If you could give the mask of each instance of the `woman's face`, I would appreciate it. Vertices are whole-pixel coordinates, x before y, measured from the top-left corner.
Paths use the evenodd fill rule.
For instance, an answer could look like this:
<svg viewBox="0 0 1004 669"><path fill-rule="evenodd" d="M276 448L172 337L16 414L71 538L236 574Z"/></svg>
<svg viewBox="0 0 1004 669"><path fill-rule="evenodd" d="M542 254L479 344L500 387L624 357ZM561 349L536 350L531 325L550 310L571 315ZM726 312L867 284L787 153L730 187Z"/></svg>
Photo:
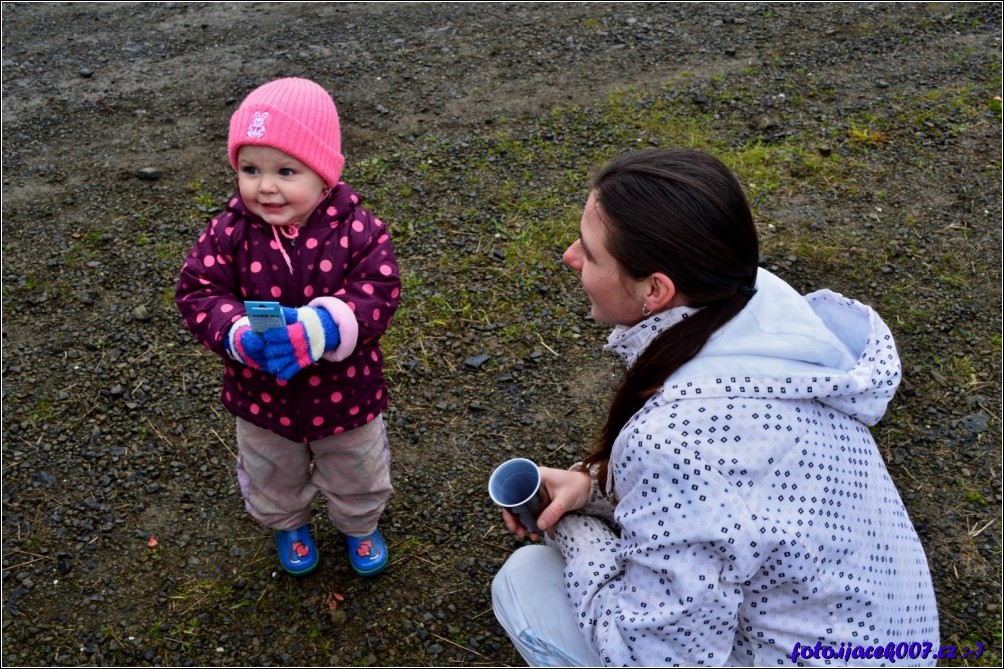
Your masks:
<svg viewBox="0 0 1004 669"><path fill-rule="evenodd" d="M596 199L595 194L591 194L585 206L580 225L580 237L563 253L563 262L579 273L584 288L590 300L592 317L596 322L617 325L634 325L643 319L642 309L644 304L644 283L627 275L609 252L606 245L607 231L602 219L602 211Z"/></svg>

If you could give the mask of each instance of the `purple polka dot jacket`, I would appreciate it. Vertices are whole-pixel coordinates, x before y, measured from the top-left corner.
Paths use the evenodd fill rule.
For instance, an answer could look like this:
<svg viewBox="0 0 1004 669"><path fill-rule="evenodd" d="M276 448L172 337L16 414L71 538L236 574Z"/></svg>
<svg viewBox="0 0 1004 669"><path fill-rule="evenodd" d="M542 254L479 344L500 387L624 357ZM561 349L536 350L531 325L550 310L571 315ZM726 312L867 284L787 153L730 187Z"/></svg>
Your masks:
<svg viewBox="0 0 1004 669"><path fill-rule="evenodd" d="M560 520L554 542L566 559L566 588L584 634L607 665L667 666L774 665L830 662L791 655L796 645L841 647L930 642L938 648L938 614L925 552L868 427L880 420L900 381L900 362L891 332L872 308L825 289L803 297L781 280L761 268L756 293L744 310L712 337L696 358L678 370L624 427L614 445L609 472L615 495L609 501L594 493L589 506ZM656 335L694 311L682 306L612 333L607 346L631 364ZM882 660L854 659L851 664L889 664ZM897 666L920 662L907 659L895 661Z"/></svg>
<svg viewBox="0 0 1004 669"><path fill-rule="evenodd" d="M322 201L295 236L283 235L249 211L236 193L223 212L212 218L185 260L176 289L176 302L185 323L198 340L224 360L222 402L231 413L296 442L306 442L365 425L382 412L389 402L379 341L397 308L400 297L400 274L387 226L360 205L359 196L347 185L341 182ZM328 308L338 324L343 342L335 355L329 354L284 382L267 373L244 366L227 355L226 342L231 327L245 315L244 300L274 300L289 308L310 305Z"/></svg>

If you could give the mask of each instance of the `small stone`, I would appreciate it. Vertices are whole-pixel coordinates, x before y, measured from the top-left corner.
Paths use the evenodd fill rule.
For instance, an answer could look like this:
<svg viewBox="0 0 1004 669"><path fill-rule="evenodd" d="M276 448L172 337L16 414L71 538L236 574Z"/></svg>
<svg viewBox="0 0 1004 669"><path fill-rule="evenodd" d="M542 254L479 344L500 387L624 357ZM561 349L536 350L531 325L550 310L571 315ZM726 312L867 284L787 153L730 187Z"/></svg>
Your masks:
<svg viewBox="0 0 1004 669"><path fill-rule="evenodd" d="M489 360L489 355L482 353L475 356L470 357L466 359L464 364L472 369L476 369L480 368L483 364Z"/></svg>
<svg viewBox="0 0 1004 669"><path fill-rule="evenodd" d="M151 181L159 179L162 175L162 171L158 169L150 167L142 168L136 171L136 175L139 179Z"/></svg>
<svg viewBox="0 0 1004 669"><path fill-rule="evenodd" d="M989 417L985 414L980 413L978 414L972 414L961 419L961 424L968 430L973 433L981 433L986 431L989 426Z"/></svg>
<svg viewBox="0 0 1004 669"><path fill-rule="evenodd" d="M79 75L84 78L89 78L95 73L91 69L84 67L78 71Z"/></svg>

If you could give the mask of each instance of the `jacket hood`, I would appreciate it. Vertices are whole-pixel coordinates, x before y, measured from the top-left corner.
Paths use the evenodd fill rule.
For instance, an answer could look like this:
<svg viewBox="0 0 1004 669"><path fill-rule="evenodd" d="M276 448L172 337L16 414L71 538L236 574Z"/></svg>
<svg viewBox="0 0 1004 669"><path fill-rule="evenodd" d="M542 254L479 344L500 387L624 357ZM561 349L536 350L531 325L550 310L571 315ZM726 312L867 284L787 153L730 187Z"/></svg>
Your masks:
<svg viewBox="0 0 1004 669"><path fill-rule="evenodd" d="M758 271L757 292L745 308L711 337L700 353L666 380L662 393L671 397L746 397L792 399L814 399L872 426L881 418L901 379L900 362L891 331L872 308L827 289L802 296L782 280L761 267ZM631 328L617 327L609 337L607 348L623 356L630 366L655 336L694 312L695 308L681 307L657 314Z"/></svg>

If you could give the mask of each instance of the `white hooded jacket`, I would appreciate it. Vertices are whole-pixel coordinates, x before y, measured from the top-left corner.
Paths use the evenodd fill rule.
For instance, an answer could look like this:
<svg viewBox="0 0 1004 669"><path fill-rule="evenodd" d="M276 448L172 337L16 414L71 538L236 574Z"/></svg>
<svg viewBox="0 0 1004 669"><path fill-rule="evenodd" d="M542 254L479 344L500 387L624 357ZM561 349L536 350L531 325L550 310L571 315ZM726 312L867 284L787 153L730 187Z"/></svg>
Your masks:
<svg viewBox="0 0 1004 669"><path fill-rule="evenodd" d="M606 665L685 666L824 664L890 664L876 657L874 647L918 642L918 658L896 657L896 665L933 664L938 645L938 616L925 553L867 426L879 421L900 380L900 364L891 332L871 308L827 290L802 297L783 281L761 268L756 293L744 310L716 333L694 359L682 366L622 429L611 454L609 473L617 498L616 507L595 495L583 513L567 514L558 525L555 543L566 559L566 587L584 633ZM629 328L616 327L607 345L631 365L654 337L695 310L680 306Z"/></svg>

